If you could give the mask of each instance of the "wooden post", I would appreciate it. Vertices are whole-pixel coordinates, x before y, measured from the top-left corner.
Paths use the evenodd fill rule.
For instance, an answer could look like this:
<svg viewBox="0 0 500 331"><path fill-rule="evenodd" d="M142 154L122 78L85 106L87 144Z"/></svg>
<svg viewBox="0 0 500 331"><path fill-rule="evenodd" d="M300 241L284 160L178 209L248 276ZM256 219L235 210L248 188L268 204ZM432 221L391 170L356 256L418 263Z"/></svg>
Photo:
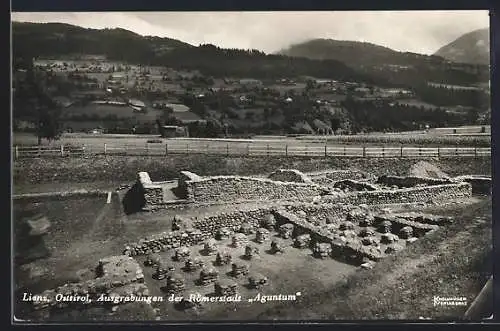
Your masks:
<svg viewBox="0 0 500 331"><path fill-rule="evenodd" d="M288 156L288 145L285 145L285 156Z"/></svg>
<svg viewBox="0 0 500 331"><path fill-rule="evenodd" d="M61 151L61 155L63 158L64 154L64 145L61 145L60 149Z"/></svg>
<svg viewBox="0 0 500 331"><path fill-rule="evenodd" d="M474 147L474 157L477 158L477 147Z"/></svg>
<svg viewBox="0 0 500 331"><path fill-rule="evenodd" d="M328 156L327 151L327 146L325 143L324 150L324 156L327 157Z"/></svg>
<svg viewBox="0 0 500 331"><path fill-rule="evenodd" d="M363 146L363 158L367 157L366 156L366 146Z"/></svg>
<svg viewBox="0 0 500 331"><path fill-rule="evenodd" d="M267 144L267 156L269 156L269 151L270 153L269 148L269 144Z"/></svg>
<svg viewBox="0 0 500 331"><path fill-rule="evenodd" d="M455 151L455 155L458 156L458 148L456 147Z"/></svg>
<svg viewBox="0 0 500 331"><path fill-rule="evenodd" d="M206 154L209 154L209 145L207 142L206 149Z"/></svg>
<svg viewBox="0 0 500 331"><path fill-rule="evenodd" d="M85 156L85 145L83 145L82 148L82 156Z"/></svg>
<svg viewBox="0 0 500 331"><path fill-rule="evenodd" d="M247 144L247 156L251 155L250 154L250 144Z"/></svg>
<svg viewBox="0 0 500 331"><path fill-rule="evenodd" d="M227 142L226 149L226 156L229 156L229 145Z"/></svg>
<svg viewBox="0 0 500 331"><path fill-rule="evenodd" d="M437 153L439 159L440 157L440 148L438 145L437 149Z"/></svg>
<svg viewBox="0 0 500 331"><path fill-rule="evenodd" d="M382 149L382 157L385 157L385 146L383 146Z"/></svg>
<svg viewBox="0 0 500 331"><path fill-rule="evenodd" d="M18 159L19 157L19 152L17 144L15 147L15 159Z"/></svg>
<svg viewBox="0 0 500 331"><path fill-rule="evenodd" d="M189 156L189 144L187 144L186 147L186 152Z"/></svg>
<svg viewBox="0 0 500 331"><path fill-rule="evenodd" d="M104 155L108 154L107 153L107 145L108 144L104 143Z"/></svg>
<svg viewBox="0 0 500 331"><path fill-rule="evenodd" d="M400 151L400 156L402 159L403 155L403 146L401 146Z"/></svg>
<svg viewBox="0 0 500 331"><path fill-rule="evenodd" d="M165 153L166 157L168 154L168 143L166 143L165 147L165 151L166 155Z"/></svg>
<svg viewBox="0 0 500 331"><path fill-rule="evenodd" d="M422 152L421 151L421 147L419 147L419 155L420 157Z"/></svg>
<svg viewBox="0 0 500 331"><path fill-rule="evenodd" d="M343 149L343 155L346 156L346 146L344 146Z"/></svg>

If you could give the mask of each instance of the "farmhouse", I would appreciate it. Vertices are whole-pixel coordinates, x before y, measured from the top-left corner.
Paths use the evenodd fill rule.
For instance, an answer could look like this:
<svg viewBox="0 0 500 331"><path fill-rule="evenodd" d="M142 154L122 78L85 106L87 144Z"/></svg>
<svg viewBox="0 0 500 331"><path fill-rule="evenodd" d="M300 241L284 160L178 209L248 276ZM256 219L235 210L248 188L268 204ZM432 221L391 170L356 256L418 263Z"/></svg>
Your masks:
<svg viewBox="0 0 500 331"><path fill-rule="evenodd" d="M192 112L188 111L184 111L186 112L174 112L172 115L175 119L179 121L183 124L195 123L197 122L202 123L206 123L206 120L204 120L196 114Z"/></svg>
<svg viewBox="0 0 500 331"><path fill-rule="evenodd" d="M130 99L129 102L130 107L137 111L144 111L146 108L146 104L142 101L134 99Z"/></svg>

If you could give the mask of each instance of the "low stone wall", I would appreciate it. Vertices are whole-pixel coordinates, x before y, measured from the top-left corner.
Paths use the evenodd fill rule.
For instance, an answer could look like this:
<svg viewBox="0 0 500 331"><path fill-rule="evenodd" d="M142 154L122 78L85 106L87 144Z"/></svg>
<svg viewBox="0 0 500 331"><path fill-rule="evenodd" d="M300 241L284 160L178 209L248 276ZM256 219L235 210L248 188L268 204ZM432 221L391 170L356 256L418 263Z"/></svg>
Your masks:
<svg viewBox="0 0 500 331"><path fill-rule="evenodd" d="M256 201L287 200L311 201L315 196L322 195L329 193L327 188L314 184L284 182L274 181L269 179L248 177L232 176L216 176L203 178L193 181L186 181L188 188L187 190L189 194L187 198L193 202L205 203L210 202L216 203L221 202Z"/></svg>
<svg viewBox="0 0 500 331"><path fill-rule="evenodd" d="M398 189L396 190L387 190L356 192L350 193L344 196L340 195L323 196L321 201L333 203L362 204L372 205L381 204L414 203L442 203L452 200L472 197L472 188L470 183L459 183L453 184L438 185L423 187Z"/></svg>
<svg viewBox="0 0 500 331"><path fill-rule="evenodd" d="M195 229L187 229L183 231L171 231L153 235L145 239L139 240L140 242L128 244L123 252L124 255L131 256L143 255L153 253L157 253L161 251L164 251L182 246L191 246L196 245L211 237L211 234L203 233L199 230Z"/></svg>
<svg viewBox="0 0 500 331"><path fill-rule="evenodd" d="M187 182L192 181L197 181L201 179L203 177L198 176L198 175L188 171L181 171L180 174L178 181L178 191L180 195L182 195L183 198L187 199L187 197L191 195L189 191L189 187L187 183Z"/></svg>
<svg viewBox="0 0 500 331"><path fill-rule="evenodd" d="M472 185L472 193L476 194L491 195L492 193L492 181L491 177L473 176L461 176L453 178L453 181L460 182L466 182Z"/></svg>
<svg viewBox="0 0 500 331"><path fill-rule="evenodd" d="M146 205L154 205L163 203L163 186L159 185L152 182L148 173L146 172L139 172L137 175L137 182L143 194Z"/></svg>
<svg viewBox="0 0 500 331"><path fill-rule="evenodd" d="M385 175L378 178L377 183L389 186L396 186L402 188L414 187L418 185L438 185L449 184L453 181L446 179L439 179L422 177L412 176L404 176L406 177L399 176L389 176Z"/></svg>
<svg viewBox="0 0 500 331"><path fill-rule="evenodd" d="M369 183L347 179L345 180L337 181L333 186L334 188L338 188L342 190L346 190L363 191L374 191L380 189L377 187Z"/></svg>
<svg viewBox="0 0 500 331"><path fill-rule="evenodd" d="M353 169L349 169L345 170L329 170L316 172L306 173L314 182L319 181L321 177L329 179L333 181L338 181L347 179L356 180L368 180L374 178L372 175L363 172L359 170Z"/></svg>
<svg viewBox="0 0 500 331"><path fill-rule="evenodd" d="M238 210L226 213L224 212L205 216L201 219L191 219L193 228L180 231L173 231L165 232L151 236L136 243L128 244L125 248L123 254L130 256L142 255L152 253L168 250L182 246L191 246L199 244L208 239L214 237L217 231L221 228L226 228L231 231L237 231L243 223L249 224L252 228L256 229L259 227L265 216L270 214L275 208L271 207L247 208L243 207Z"/></svg>
<svg viewBox="0 0 500 331"><path fill-rule="evenodd" d="M268 179L270 179L274 181L289 182L304 183L312 184L314 182L307 175L297 170L293 169L278 169L278 170L272 173L268 176Z"/></svg>

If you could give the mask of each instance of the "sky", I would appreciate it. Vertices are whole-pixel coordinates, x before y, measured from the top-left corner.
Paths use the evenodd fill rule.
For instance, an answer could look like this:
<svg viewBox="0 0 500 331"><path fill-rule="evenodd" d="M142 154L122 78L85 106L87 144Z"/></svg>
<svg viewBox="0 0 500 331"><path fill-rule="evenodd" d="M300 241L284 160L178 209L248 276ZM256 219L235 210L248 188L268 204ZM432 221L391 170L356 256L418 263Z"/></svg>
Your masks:
<svg viewBox="0 0 500 331"><path fill-rule="evenodd" d="M369 42L398 50L426 54L431 54L463 34L475 30L489 27L489 11L355 11L335 12L91 12L81 13L71 12L49 13L12 13L12 20L24 22L61 22L96 29L120 27L139 34L173 38L195 45L209 43L225 48L257 49L269 53L276 52L293 44L316 38L326 38Z"/></svg>

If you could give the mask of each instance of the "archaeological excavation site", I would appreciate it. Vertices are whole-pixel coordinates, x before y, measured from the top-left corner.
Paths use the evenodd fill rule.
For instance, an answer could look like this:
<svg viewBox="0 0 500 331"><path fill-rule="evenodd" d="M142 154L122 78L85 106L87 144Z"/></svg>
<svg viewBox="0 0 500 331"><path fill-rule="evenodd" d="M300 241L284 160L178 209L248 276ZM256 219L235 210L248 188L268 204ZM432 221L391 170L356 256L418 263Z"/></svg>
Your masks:
<svg viewBox="0 0 500 331"><path fill-rule="evenodd" d="M332 290L356 282L348 280L380 273L392 274L392 264L400 275L418 270L413 252L422 249L436 253L444 242L435 238L450 238L475 222L491 222L491 211L483 207L484 214L474 212L464 217L464 211L480 204L487 204L491 197L491 177L472 175L449 176L427 165L427 171L409 172L407 176L379 175L355 169L332 169L306 173L295 169L279 169L269 174L246 176L205 176L186 170L180 171L177 179L153 181L147 172L138 172L134 181L111 192L104 207L93 205L82 206L89 214L94 209L105 209L87 216L98 220L66 237L65 245L56 244L49 230L45 243L49 256L19 267L19 273L28 275L19 295L33 297L19 306L19 319L57 321L70 320L209 320L269 319L284 317L272 314L275 309L292 312L286 318L306 319L322 309L319 299ZM36 222L30 219L26 236L40 237ZM356 319L362 316L346 316L331 310L331 315L346 319ZM385 287L394 288L399 280L386 280ZM96 239L70 241L71 236ZM338 289L331 293L349 293ZM51 227L64 226L56 222Z"/></svg>

